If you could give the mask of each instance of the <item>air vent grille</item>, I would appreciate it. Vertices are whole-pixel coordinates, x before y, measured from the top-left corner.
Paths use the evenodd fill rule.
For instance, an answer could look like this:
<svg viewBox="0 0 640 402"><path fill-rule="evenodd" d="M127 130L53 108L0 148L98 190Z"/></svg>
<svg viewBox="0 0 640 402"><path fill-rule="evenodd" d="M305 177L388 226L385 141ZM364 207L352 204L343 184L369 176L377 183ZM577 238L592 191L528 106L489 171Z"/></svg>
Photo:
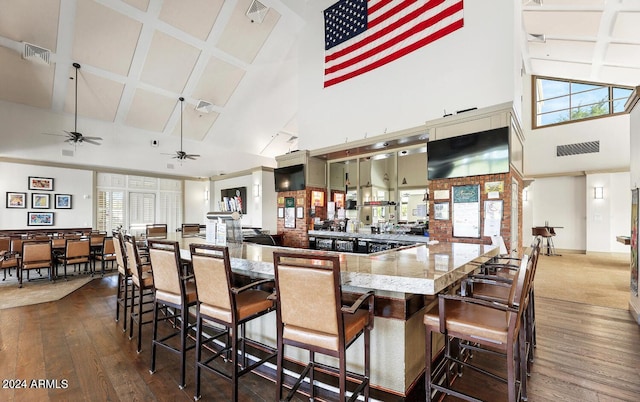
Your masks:
<svg viewBox="0 0 640 402"><path fill-rule="evenodd" d="M39 47L35 45L23 42L24 46L22 55L23 59L29 60L36 63L49 66L50 64L50 56L51 52L47 49Z"/></svg>
<svg viewBox="0 0 640 402"><path fill-rule="evenodd" d="M63 156L73 157L74 155L74 151L72 150L68 150L65 149L61 150L62 157Z"/></svg>
<svg viewBox="0 0 640 402"><path fill-rule="evenodd" d="M599 141L591 141L587 142L573 144L561 145L557 146L557 157L565 156L582 154L593 153L599 153Z"/></svg>
<svg viewBox="0 0 640 402"><path fill-rule="evenodd" d="M268 7L256 0L253 0L249 8L246 13L246 16L250 19L252 23L262 23L268 11Z"/></svg>
<svg viewBox="0 0 640 402"><path fill-rule="evenodd" d="M195 105L195 110L196 110L202 113L209 113L213 110L213 106L212 103L203 100L199 100L196 106Z"/></svg>

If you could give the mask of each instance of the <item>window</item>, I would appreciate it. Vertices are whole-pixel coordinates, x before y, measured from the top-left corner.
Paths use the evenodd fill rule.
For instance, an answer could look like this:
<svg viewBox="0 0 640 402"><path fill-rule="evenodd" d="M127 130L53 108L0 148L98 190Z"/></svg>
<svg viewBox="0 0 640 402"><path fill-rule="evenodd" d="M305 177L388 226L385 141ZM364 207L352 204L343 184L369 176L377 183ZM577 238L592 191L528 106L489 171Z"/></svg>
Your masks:
<svg viewBox="0 0 640 402"><path fill-rule="evenodd" d="M118 191L98 190L97 194L98 198L97 209L97 230L104 231L110 232L120 227L124 226L124 191Z"/></svg>
<svg viewBox="0 0 640 402"><path fill-rule="evenodd" d="M605 117L624 112L624 105L632 92L632 88L593 83L556 79L545 77L533 77L534 83L534 118L533 127L535 128L571 122L578 120L589 118Z"/></svg>
<svg viewBox="0 0 640 402"><path fill-rule="evenodd" d="M143 233L147 223L167 223L169 231L174 231L182 222L182 181L178 180L138 176L131 176L99 172L97 178L97 226L98 230L110 231L120 226L126 230L137 235Z"/></svg>

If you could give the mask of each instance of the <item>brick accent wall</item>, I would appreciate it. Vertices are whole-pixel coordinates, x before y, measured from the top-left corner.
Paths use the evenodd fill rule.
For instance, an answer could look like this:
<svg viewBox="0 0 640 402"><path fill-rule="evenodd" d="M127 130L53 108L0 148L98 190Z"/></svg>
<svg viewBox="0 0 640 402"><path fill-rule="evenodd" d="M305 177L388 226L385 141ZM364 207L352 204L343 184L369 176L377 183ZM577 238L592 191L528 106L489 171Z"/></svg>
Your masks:
<svg viewBox="0 0 640 402"><path fill-rule="evenodd" d="M308 230L312 230L314 218L318 217L322 220L326 219L326 212L325 208L315 208L315 216L310 216L311 204L311 191L319 191L325 193L325 205L326 203L326 189L315 187L308 187L304 190L277 193L277 208L285 208L284 199L288 197L294 197L296 209L303 206L304 217L300 218L296 217L296 228L284 228L284 218L277 218L277 233L283 235L283 245L287 247L305 248L309 248Z"/></svg>
<svg viewBox="0 0 640 402"><path fill-rule="evenodd" d="M503 200L503 212L500 231L509 252L512 236L511 231L512 217L511 212L512 202L518 202L518 238L522 240L522 197L523 179L513 168L509 173L489 175L485 175L448 179L430 180L429 185L429 191L431 196L429 202L429 229L430 239L440 241L470 243L491 244L491 238L482 236L484 227L484 201L489 200L488 195L485 191L485 183L502 181L505 187L497 199ZM480 185L480 238L469 238L453 237L453 221L452 186ZM434 203L448 201L443 199L434 201L434 192L440 190L449 190L450 211L448 220L434 220ZM512 182L514 178L518 184L518 199L512 201ZM518 255L522 253L521 241L518 241Z"/></svg>

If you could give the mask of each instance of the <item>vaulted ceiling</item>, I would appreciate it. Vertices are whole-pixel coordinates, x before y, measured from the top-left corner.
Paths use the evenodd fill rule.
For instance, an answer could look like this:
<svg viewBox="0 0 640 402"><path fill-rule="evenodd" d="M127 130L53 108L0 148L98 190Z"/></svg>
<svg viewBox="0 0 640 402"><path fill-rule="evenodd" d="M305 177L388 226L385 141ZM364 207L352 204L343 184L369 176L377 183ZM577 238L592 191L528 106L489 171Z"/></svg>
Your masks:
<svg viewBox="0 0 640 402"><path fill-rule="evenodd" d="M275 166L273 157L297 148L297 111L297 35L304 26L304 7L308 0L181 0L0 0L0 107L26 106L26 113L40 116L11 130L0 129L0 156L55 160L67 163L99 166L114 163L126 168L189 176L208 176L264 165ZM636 86L640 81L640 2L632 0L522 0L523 60L525 73ZM73 128L74 97L73 62L81 64L78 82L78 132L104 138L100 147L84 144L70 153L60 153L63 139L42 134L63 134ZM203 155L196 161L179 162L167 155L180 148L180 96L185 96L183 132L185 152ZM27 43L46 50L48 63L39 55L23 58ZM42 156L24 151L32 143L44 144ZM107 158L97 153L123 154Z"/></svg>

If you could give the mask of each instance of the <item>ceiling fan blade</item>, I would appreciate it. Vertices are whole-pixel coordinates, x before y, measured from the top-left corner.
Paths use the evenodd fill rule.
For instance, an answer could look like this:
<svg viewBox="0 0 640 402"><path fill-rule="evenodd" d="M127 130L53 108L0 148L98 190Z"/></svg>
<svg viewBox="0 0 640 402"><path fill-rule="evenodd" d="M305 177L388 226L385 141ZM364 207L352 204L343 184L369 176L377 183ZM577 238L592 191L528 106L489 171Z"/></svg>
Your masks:
<svg viewBox="0 0 640 402"><path fill-rule="evenodd" d="M166 155L173 156L176 154L172 153L161 153L161 155Z"/></svg>
<svg viewBox="0 0 640 402"><path fill-rule="evenodd" d="M192 160L196 160L199 155L188 155L184 158Z"/></svg>
<svg viewBox="0 0 640 402"><path fill-rule="evenodd" d="M40 134L54 136L68 137L67 135L63 134L47 133L42 133Z"/></svg>
<svg viewBox="0 0 640 402"><path fill-rule="evenodd" d="M100 137L84 136L83 137L85 141L88 140L104 140Z"/></svg>
<svg viewBox="0 0 640 402"><path fill-rule="evenodd" d="M84 137L84 139L80 141L83 142L91 144L100 146L102 144L99 142L95 141L91 139L88 139L88 137Z"/></svg>

